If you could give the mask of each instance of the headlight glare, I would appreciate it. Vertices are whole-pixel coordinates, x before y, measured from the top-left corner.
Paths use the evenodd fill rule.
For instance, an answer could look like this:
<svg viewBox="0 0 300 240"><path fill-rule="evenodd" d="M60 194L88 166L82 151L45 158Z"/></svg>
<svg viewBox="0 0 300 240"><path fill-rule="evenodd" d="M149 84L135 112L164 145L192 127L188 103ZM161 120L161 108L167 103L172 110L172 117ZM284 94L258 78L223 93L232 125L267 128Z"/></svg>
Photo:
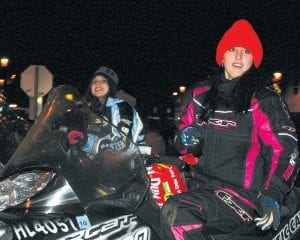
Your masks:
<svg viewBox="0 0 300 240"><path fill-rule="evenodd" d="M13 175L7 178L0 182L0 211L2 211L10 206L14 206L23 202L27 199L33 196L37 193L44 189L48 182L52 179L55 174L53 172L45 171L34 171L32 172L26 172Z"/></svg>

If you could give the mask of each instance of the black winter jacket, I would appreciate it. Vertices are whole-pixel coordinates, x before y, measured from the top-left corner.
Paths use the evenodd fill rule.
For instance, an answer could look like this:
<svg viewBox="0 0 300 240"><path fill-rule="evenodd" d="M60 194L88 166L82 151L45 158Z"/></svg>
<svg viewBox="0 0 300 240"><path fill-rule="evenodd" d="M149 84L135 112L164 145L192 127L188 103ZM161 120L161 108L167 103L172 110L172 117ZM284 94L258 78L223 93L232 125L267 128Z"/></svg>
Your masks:
<svg viewBox="0 0 300 240"><path fill-rule="evenodd" d="M190 97L186 110L181 115L177 139L178 140L182 130L189 126L196 126L202 134L204 141L202 148L203 154L198 163L199 173L204 177L223 186L230 186L240 193L249 196L254 202L259 191L264 195L274 198L282 202L286 194L292 186L296 175L298 159L298 152L296 131L293 123L289 115L288 109L280 95L272 88L266 87L255 93L251 101L251 108L246 112L239 114L233 113L233 106L218 102L217 107L213 115L207 121L203 121L199 118L205 111L203 104L204 96L210 88L209 82L203 82L194 88ZM231 81L227 80L219 85L219 90L224 91L225 97L228 96L233 86ZM182 145L180 146L181 154L188 154L188 149Z"/></svg>

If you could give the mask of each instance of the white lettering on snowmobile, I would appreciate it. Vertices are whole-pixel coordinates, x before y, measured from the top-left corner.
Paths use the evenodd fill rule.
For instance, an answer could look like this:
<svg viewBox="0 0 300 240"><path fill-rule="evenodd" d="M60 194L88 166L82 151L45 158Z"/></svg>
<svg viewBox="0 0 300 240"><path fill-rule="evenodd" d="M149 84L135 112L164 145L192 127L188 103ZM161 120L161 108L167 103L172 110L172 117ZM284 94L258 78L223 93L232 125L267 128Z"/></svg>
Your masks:
<svg viewBox="0 0 300 240"><path fill-rule="evenodd" d="M151 238L151 232L149 228L147 227L141 227L137 229L132 233L121 238L121 240L150 240Z"/></svg>
<svg viewBox="0 0 300 240"><path fill-rule="evenodd" d="M159 178L150 178L150 189L152 194L152 198L155 199L161 199L160 194L159 187L161 184L161 179ZM150 175L155 173L155 171L151 168L153 167L147 167L147 174Z"/></svg>
<svg viewBox="0 0 300 240"><path fill-rule="evenodd" d="M172 166L170 166L169 169L169 171L171 175L171 177L175 186L175 190L178 190L180 187L178 181L178 179L177 179L174 171ZM180 192L182 191L178 192L178 193L182 193Z"/></svg>
<svg viewBox="0 0 300 240"><path fill-rule="evenodd" d="M299 211L288 221L290 222L286 223L282 230L272 239L274 240L287 240L291 239L294 234L299 230L300 226L300 211Z"/></svg>
<svg viewBox="0 0 300 240"><path fill-rule="evenodd" d="M161 179L159 178L151 178L150 189L152 194L152 198L157 199L161 199L159 195L160 195L159 187L161 183Z"/></svg>
<svg viewBox="0 0 300 240"><path fill-rule="evenodd" d="M30 225L26 223L20 223L12 226L12 228L18 240L20 240L28 238L32 238L38 234L40 233L46 235L51 234L55 234L59 232L68 232L71 230L76 231L78 230L71 219L70 218L67 218L63 219L58 219L39 221L33 221L32 223L32 227L28 226Z"/></svg>
<svg viewBox="0 0 300 240"><path fill-rule="evenodd" d="M66 236L60 238L57 240L81 240L102 239L106 239L114 234L123 231L121 230L126 230L126 232L130 232L131 228L133 230L137 224L136 220L136 216L132 215L126 215L115 218L105 222L97 224L87 229L72 233ZM144 238L144 236L149 237L147 230L142 229L148 227L142 227L139 231L135 231L131 234L126 234L127 240L133 239L134 240L146 240L150 238ZM122 237L118 237L118 239L123 239Z"/></svg>

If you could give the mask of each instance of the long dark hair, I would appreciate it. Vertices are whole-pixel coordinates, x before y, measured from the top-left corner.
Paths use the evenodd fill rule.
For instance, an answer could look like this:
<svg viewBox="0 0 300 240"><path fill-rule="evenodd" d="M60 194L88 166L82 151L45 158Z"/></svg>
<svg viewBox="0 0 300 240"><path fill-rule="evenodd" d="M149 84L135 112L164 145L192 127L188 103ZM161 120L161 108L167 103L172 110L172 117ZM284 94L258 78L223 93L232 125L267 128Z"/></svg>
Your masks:
<svg viewBox="0 0 300 240"><path fill-rule="evenodd" d="M241 114L248 111L249 107L250 109L251 100L255 92L260 89L266 84L259 75L257 70L253 66L243 75L237 79L233 79L233 81L236 80L236 83L230 94L230 101L226 100L219 92L219 86L222 81L224 74L224 69L220 67L220 68L215 69L213 75L209 79L210 89L204 97L203 104L205 108L204 112L200 115L201 120L206 121L213 116L219 102L225 102L225 105L232 107L235 114Z"/></svg>

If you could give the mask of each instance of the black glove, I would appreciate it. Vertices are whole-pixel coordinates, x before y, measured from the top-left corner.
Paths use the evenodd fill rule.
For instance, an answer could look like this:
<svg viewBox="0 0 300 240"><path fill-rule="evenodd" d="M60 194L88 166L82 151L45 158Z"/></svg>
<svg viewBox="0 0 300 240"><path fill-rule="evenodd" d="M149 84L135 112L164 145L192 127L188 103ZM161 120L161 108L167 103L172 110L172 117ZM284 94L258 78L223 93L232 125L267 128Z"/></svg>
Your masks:
<svg viewBox="0 0 300 240"><path fill-rule="evenodd" d="M268 197L260 195L257 201L257 210L259 214L262 217L255 218L254 221L256 222L256 226L260 228L263 231L265 231L271 228L271 227L275 230L277 230L279 226L280 222L280 204L275 199Z"/></svg>
<svg viewBox="0 0 300 240"><path fill-rule="evenodd" d="M188 127L184 129L183 129L180 136L180 142L185 146L191 147L196 146L200 146L202 143L202 137L200 132L197 128L193 127Z"/></svg>

